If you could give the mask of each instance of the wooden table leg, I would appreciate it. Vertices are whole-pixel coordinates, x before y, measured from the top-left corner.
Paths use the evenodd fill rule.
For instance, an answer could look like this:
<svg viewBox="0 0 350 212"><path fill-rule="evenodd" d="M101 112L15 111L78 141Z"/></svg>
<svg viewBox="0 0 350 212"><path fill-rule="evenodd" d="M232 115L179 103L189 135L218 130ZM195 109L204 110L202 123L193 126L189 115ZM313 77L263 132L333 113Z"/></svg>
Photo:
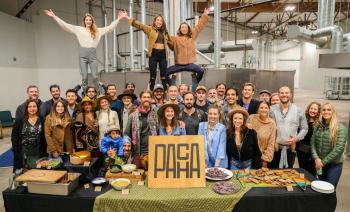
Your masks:
<svg viewBox="0 0 350 212"><path fill-rule="evenodd" d="M3 129L1 123L0 125L0 139L4 138L3 137Z"/></svg>

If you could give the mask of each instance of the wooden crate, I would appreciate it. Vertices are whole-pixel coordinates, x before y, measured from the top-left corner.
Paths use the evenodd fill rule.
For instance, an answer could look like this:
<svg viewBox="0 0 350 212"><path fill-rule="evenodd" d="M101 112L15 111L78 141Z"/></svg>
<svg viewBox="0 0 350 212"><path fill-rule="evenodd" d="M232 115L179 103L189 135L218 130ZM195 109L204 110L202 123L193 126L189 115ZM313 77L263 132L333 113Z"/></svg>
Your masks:
<svg viewBox="0 0 350 212"><path fill-rule="evenodd" d="M129 179L129 180L134 182L143 181L145 180L145 171L140 169L141 170L135 170L134 172L130 173L121 172L117 173L111 173L110 170L107 171L105 175L105 178L109 180L112 179L121 178L125 178ZM140 174L137 174L138 173Z"/></svg>

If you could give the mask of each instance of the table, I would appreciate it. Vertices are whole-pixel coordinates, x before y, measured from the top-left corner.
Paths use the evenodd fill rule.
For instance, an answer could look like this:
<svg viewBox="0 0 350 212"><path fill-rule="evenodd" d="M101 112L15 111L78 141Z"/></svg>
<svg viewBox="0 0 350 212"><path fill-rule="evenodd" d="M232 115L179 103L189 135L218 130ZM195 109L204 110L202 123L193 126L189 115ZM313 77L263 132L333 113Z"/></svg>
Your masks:
<svg viewBox="0 0 350 212"><path fill-rule="evenodd" d="M272 211L295 212L303 211L310 212L314 211L321 212L329 212L335 210L337 202L335 193L331 194L323 194L315 192L308 187L306 192L301 191L298 187L294 187L294 191L289 192L284 188L261 187L259 188L253 188L245 194L241 200L236 205L233 211L237 212L258 211L263 211L274 212ZM105 185L100 192L94 192L93 188L85 189L81 187L68 196L55 196L35 194L29 194L26 188L20 187L14 190L6 189L3 193L4 204L7 212L18 211L44 212L73 211L85 212L86 211L92 211L95 197L111 189L110 185ZM299 172L303 172L310 181L314 179L304 170L300 169Z"/></svg>

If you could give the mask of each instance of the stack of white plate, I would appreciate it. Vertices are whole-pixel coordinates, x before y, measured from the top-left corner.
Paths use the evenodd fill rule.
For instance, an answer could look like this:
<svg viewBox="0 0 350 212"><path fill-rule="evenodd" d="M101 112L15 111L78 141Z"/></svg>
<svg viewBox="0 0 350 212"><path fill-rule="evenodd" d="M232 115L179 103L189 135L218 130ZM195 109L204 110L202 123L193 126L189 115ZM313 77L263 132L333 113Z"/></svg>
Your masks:
<svg viewBox="0 0 350 212"><path fill-rule="evenodd" d="M316 180L311 183L311 188L315 191L322 193L327 193L327 194L335 192L334 191L334 186L332 184L325 181Z"/></svg>

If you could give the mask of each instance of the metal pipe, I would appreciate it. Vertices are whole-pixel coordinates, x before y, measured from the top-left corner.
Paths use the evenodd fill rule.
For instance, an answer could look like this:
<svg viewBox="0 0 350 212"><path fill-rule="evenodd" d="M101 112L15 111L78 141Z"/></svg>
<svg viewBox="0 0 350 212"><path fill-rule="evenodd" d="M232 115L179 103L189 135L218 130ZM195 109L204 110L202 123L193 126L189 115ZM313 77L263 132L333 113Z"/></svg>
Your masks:
<svg viewBox="0 0 350 212"><path fill-rule="evenodd" d="M187 7L186 5L187 9L186 18L188 17L192 17L193 13L193 0L187 0Z"/></svg>
<svg viewBox="0 0 350 212"><path fill-rule="evenodd" d="M113 32L113 39L112 37L113 45L113 67L116 71L117 67L117 50L116 33L116 29L114 29ZM112 3L112 10L113 22L116 18L116 0L113 0Z"/></svg>
<svg viewBox="0 0 350 212"><path fill-rule="evenodd" d="M288 27L288 31L287 35L288 39L295 39L302 40L308 42L313 43L321 47L328 43L329 39L326 38L330 36L331 42L331 49L335 52L337 53L342 51L343 41L343 33L341 27L335 25L312 31L306 29L295 25L293 25Z"/></svg>
<svg viewBox="0 0 350 212"><path fill-rule="evenodd" d="M104 52L104 71L107 72L108 72L108 38L106 33L104 36L104 44L103 48ZM108 22L107 19L107 17L105 5L105 0L101 0L101 9L103 20L103 24L106 28Z"/></svg>
<svg viewBox="0 0 350 212"><path fill-rule="evenodd" d="M220 68L220 64L221 60L220 56L221 48L221 13L220 15L221 8L221 4L220 0L214 0L214 54L215 68Z"/></svg>
<svg viewBox="0 0 350 212"><path fill-rule="evenodd" d="M129 28L129 35L130 51L130 70L133 71L134 69L134 35L133 28L131 25ZM133 0L129 0L129 15L131 19L133 16Z"/></svg>
<svg viewBox="0 0 350 212"><path fill-rule="evenodd" d="M146 55L144 50L146 47L146 37L145 33L141 33L141 68L142 70L145 69L146 65ZM141 22L145 24L146 22L146 0L141 0Z"/></svg>
<svg viewBox="0 0 350 212"><path fill-rule="evenodd" d="M170 25L169 14L169 0L163 0L163 14L164 22L165 22L168 29L169 29Z"/></svg>
<svg viewBox="0 0 350 212"><path fill-rule="evenodd" d="M187 5L186 0L180 0L180 17L181 23L186 21L187 15L187 11L186 9Z"/></svg>
<svg viewBox="0 0 350 212"><path fill-rule="evenodd" d="M335 0L319 0L318 3L318 25L318 29L321 29L326 27L331 26L334 24L335 2Z"/></svg>
<svg viewBox="0 0 350 212"><path fill-rule="evenodd" d="M235 41L226 41L222 42L221 47L221 52L240 51L247 49L245 50L251 50L255 49L256 43L254 40L247 40L245 44L235 44ZM197 50L203 53L213 53L215 44L213 42L211 43L197 44L197 47L196 45Z"/></svg>
<svg viewBox="0 0 350 212"><path fill-rule="evenodd" d="M196 48L196 53L206 60L207 61L211 63L209 64L214 64L214 60L213 60L201 52L197 49Z"/></svg>
<svg viewBox="0 0 350 212"><path fill-rule="evenodd" d="M344 34L343 37L343 41L346 41L343 43L346 43L346 51L349 52L350 52L350 33L346 33L348 34Z"/></svg>

